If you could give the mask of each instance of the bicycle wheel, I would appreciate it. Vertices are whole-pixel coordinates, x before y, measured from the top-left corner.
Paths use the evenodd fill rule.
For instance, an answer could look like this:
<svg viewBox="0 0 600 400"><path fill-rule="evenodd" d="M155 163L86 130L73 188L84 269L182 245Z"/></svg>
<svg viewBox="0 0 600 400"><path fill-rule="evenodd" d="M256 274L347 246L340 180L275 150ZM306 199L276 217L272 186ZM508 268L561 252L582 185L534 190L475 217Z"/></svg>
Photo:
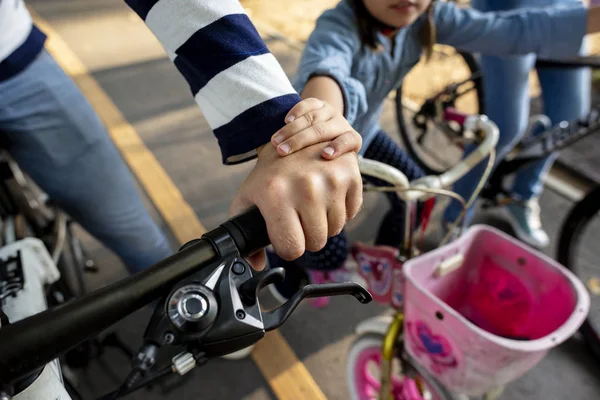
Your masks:
<svg viewBox="0 0 600 400"><path fill-rule="evenodd" d="M69 291L68 295L71 298L82 296L87 292L83 274L84 273L85 263L82 244L72 231L70 224L66 221L65 226L65 242L58 261L57 266L61 274L61 278L65 283Z"/></svg>
<svg viewBox="0 0 600 400"><path fill-rule="evenodd" d="M559 236L557 260L563 265L572 271L584 284L587 288L591 299L590 309L588 317L580 329L582 334L596 357L600 360L600 250L598 246L598 237L600 237L600 185L592 190L572 208L563 225Z"/></svg>
<svg viewBox="0 0 600 400"><path fill-rule="evenodd" d="M384 336L372 333L360 335L351 346L347 361L347 382L351 400L373 400L379 397L381 365L381 352ZM398 400L406 398L402 395L403 385L412 384L421 388L422 398L432 400L455 400L459 399L450 393L421 367L407 356L403 356L402 361L395 359L393 369L393 399ZM400 365L401 365L405 374L400 375Z"/></svg>
<svg viewBox="0 0 600 400"><path fill-rule="evenodd" d="M396 115L400 136L409 154L427 174L440 174L456 164L462 158L463 150L461 141L462 133L459 126L442 121L437 118L440 109L451 107L470 114L481 114L485 112L482 81L477 60L473 54L460 52L448 46L437 46L429 63L417 66L404 80L396 95Z"/></svg>

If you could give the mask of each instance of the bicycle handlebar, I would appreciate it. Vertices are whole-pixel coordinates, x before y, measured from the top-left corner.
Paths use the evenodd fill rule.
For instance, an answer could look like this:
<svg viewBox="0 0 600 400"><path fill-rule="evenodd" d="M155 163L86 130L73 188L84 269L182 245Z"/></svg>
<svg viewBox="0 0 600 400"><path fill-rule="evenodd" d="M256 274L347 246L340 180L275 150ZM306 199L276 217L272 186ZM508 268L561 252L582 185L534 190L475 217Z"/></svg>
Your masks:
<svg viewBox="0 0 600 400"><path fill-rule="evenodd" d="M263 287L284 278L284 269L278 268L253 274L251 268L242 258L270 245L264 218L254 206L248 211L229 220L197 239L183 246L181 250L146 270L87 295L12 324L0 328L0 389L35 371L85 340L95 336L108 327L156 299L161 299L145 333L146 340L158 345L167 344L191 344L215 356L226 354L248 346L264 336L264 332L281 325L303 298L313 296L316 292L319 296L351 294L364 304L370 302L372 296L358 283L307 286L281 307L268 313L261 313L256 296ZM163 341L163 336L168 332L175 340Z"/></svg>
<svg viewBox="0 0 600 400"><path fill-rule="evenodd" d="M431 175L409 182L407 178L402 172L387 164L361 157L359 163L361 174L381 179L398 188L398 195L404 199L410 201L423 200L432 195L418 190L410 191L404 191L411 188L440 189L449 187L471 170L475 166L490 154L491 150L496 146L499 134L497 126L484 115L466 116L448 108L445 112L445 119L454 121L464 126L465 129L475 130L482 133L483 139L476 149L472 151L469 155L449 170L440 175Z"/></svg>
<svg viewBox="0 0 600 400"><path fill-rule="evenodd" d="M484 138L477 148L471 152L468 156L452 168L439 176L440 185L439 188L449 187L461 178L480 162L488 156L497 143L499 135L499 130L495 123L491 121L485 116L480 115L468 117L464 123L464 128L476 131L480 131L484 134Z"/></svg>
<svg viewBox="0 0 600 400"><path fill-rule="evenodd" d="M541 68L559 68L563 69L578 68L590 68L595 69L600 68L600 56L596 55L590 55L586 56L578 56L569 58L557 59L544 59L536 58L536 67Z"/></svg>

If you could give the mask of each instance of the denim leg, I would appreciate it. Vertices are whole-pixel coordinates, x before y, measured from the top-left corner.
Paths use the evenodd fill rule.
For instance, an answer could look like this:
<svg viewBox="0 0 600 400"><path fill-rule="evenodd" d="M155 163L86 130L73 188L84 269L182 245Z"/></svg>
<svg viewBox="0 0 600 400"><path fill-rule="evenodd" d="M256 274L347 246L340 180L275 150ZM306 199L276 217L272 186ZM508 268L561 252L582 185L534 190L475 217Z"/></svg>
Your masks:
<svg viewBox="0 0 600 400"><path fill-rule="evenodd" d="M136 188L131 174L97 116L72 80L65 74L45 50L25 71L7 81L0 83L0 132L7 137L10 152L24 171L28 173L41 188L81 225L120 257L131 273L139 272L173 253L166 238L147 211Z"/></svg>
<svg viewBox="0 0 600 400"><path fill-rule="evenodd" d="M588 68L576 69L545 68L537 70L541 86L544 105L544 112L551 120L553 125L564 121L571 121L585 116L590 111L591 91L590 81L592 77ZM515 176L512 192L518 197L527 200L540 195L543 189L543 179L552 165L558 154L553 154L522 167Z"/></svg>
<svg viewBox="0 0 600 400"><path fill-rule="evenodd" d="M504 58L488 56L481 57L481 68L484 78L485 99L487 110L486 115L498 125L500 134L496 149L496 164L518 143L527 124L529 113L529 73L535 61L534 55ZM454 191L468 199L476 188L485 170L487 159L479 164L455 184ZM458 216L461 210L461 206L457 201L453 200L445 211L444 218L448 221L454 221ZM472 215L472 208L467 215L467 223Z"/></svg>

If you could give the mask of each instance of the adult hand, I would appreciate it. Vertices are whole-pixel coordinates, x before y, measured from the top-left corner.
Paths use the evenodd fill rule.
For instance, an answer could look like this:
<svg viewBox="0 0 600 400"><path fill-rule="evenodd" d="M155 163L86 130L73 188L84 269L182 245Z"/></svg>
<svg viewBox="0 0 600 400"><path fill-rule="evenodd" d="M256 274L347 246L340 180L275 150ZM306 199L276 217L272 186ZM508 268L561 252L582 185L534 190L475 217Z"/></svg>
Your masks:
<svg viewBox="0 0 600 400"><path fill-rule="evenodd" d="M285 260L293 260L301 256L306 250L317 251L324 247L328 237L334 236L340 233L346 222L354 218L362 204L362 181L359 170L357 155L353 152L343 154L332 160L324 160L321 155L328 143L319 143L281 158L274 146L266 145L259 149L257 163L237 193L230 209L230 215L236 215L254 205L258 207L266 221L269 237L276 253ZM250 257L249 261L255 269L263 269L265 265L265 255L262 251Z"/></svg>

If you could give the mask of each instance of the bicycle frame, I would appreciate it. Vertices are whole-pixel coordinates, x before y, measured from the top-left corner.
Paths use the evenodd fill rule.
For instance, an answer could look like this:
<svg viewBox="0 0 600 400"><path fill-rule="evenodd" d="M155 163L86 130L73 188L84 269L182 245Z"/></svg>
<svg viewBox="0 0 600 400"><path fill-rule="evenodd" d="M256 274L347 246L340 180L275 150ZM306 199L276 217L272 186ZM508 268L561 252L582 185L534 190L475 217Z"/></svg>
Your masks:
<svg viewBox="0 0 600 400"><path fill-rule="evenodd" d="M397 349L398 340L403 332L404 315L401 311L397 311L392 322L388 327L386 334L385 333L382 349L382 373L380 399L383 400L394 400L391 398L392 380L392 364L393 358L396 353Z"/></svg>
<svg viewBox="0 0 600 400"><path fill-rule="evenodd" d="M450 114L446 117L457 120L464 128L482 133L483 139L478 147L468 156L450 170L439 176L427 176L410 183L405 175L398 170L384 163L362 158L360 160L360 169L362 174L378 178L394 186L397 190L397 195L406 201L406 214L404 242L399 254L404 262L414 256L412 242L413 226L412 222L418 200L425 200L433 196L428 190L442 189L450 186L472 169L476 165L488 156L497 143L498 137L498 127L484 116L464 116L456 114ZM391 391L392 379L392 360L397 351L398 340L403 331L404 316L402 310L397 310L393 320L388 327L384 337L382 351L382 371L380 400L390 400L392 395Z"/></svg>
<svg viewBox="0 0 600 400"><path fill-rule="evenodd" d="M482 192L482 198L496 204L504 204L514 201L504 189L504 179L528 165L570 145L590 135L600 131L600 108L595 108L586 117L580 120L569 122L563 122L547 129L539 135L526 137L517 148L499 163ZM529 133L538 121L548 127L551 121L545 116L533 116L528 127ZM506 198L498 199L498 194L505 194Z"/></svg>

